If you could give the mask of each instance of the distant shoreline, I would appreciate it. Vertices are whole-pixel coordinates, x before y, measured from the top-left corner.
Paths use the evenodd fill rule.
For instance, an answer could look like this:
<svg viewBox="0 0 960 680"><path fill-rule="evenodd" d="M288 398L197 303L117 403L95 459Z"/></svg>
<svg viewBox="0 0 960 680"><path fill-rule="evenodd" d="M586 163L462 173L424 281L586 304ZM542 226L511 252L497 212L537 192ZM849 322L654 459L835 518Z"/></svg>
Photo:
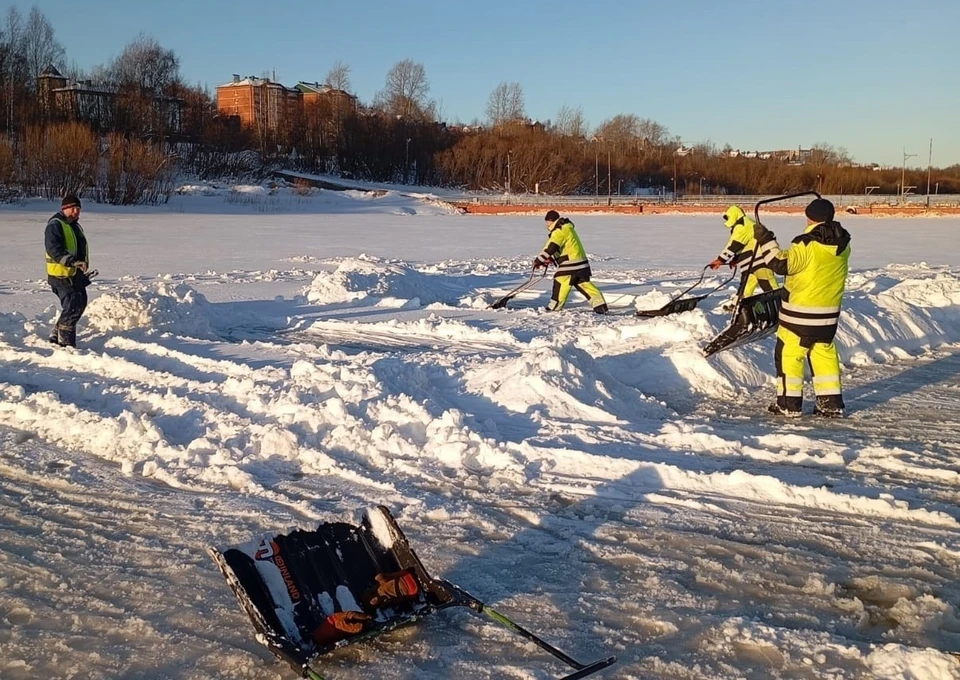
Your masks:
<svg viewBox="0 0 960 680"><path fill-rule="evenodd" d="M695 214L710 215L722 212L726 204L718 204L711 206L699 205L648 204L642 203L635 205L589 206L563 206L558 208L565 214L600 214L645 215ZM930 217L960 215L960 206L904 206L874 205L872 206L857 206L837 213L841 214L874 217ZM458 202L453 204L463 213L482 215L537 214L544 212L544 205L526 205L518 204L504 205ZM762 209L766 213L803 214L803 205L790 205L780 206L768 205Z"/></svg>

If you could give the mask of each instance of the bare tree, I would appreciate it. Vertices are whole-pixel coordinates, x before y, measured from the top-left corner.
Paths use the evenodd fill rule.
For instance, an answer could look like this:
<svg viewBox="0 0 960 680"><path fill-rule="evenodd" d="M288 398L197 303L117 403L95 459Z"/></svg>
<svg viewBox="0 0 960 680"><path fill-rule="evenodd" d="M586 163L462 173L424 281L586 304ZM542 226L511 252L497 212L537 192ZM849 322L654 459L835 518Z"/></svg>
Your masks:
<svg viewBox="0 0 960 680"><path fill-rule="evenodd" d="M349 92L351 87L350 74L350 67L341 61L337 61L333 65L325 77L326 84L332 88L346 92Z"/></svg>
<svg viewBox="0 0 960 680"><path fill-rule="evenodd" d="M173 51L165 49L152 37L141 33L125 47L121 55L112 62L110 69L115 85L119 88L132 88L141 93L159 95L168 91L172 85L179 82L179 59Z"/></svg>
<svg viewBox="0 0 960 680"><path fill-rule="evenodd" d="M396 63L387 74L384 90L377 94L375 98L375 104L390 114L412 120L429 118L431 103L426 100L430 88L423 65L408 59Z"/></svg>
<svg viewBox="0 0 960 680"><path fill-rule="evenodd" d="M14 126L17 110L17 101L25 84L29 80L26 74L26 58L24 52L24 32L22 15L16 7L12 6L7 11L5 28L0 39L0 91L3 108L2 114L6 129L11 130Z"/></svg>
<svg viewBox="0 0 960 680"><path fill-rule="evenodd" d="M486 115L491 126L496 127L508 123L526 119L523 90L518 82L502 82L491 92L486 109Z"/></svg>
<svg viewBox="0 0 960 680"><path fill-rule="evenodd" d="M174 103L168 97L180 85L179 60L175 53L162 47L154 38L141 33L123 49L119 57L113 60L109 67L110 79L118 94L117 109L120 116L121 127L131 131L153 134L163 138L171 124L171 107Z"/></svg>
<svg viewBox="0 0 960 680"><path fill-rule="evenodd" d="M668 129L664 126L657 122L649 119L641 119L639 122L638 134L645 145L650 146L659 146L665 143L668 135Z"/></svg>
<svg viewBox="0 0 960 680"><path fill-rule="evenodd" d="M581 106L575 109L573 109L565 105L558 112L554 128L557 133L563 136L576 137L584 137L586 134L587 127Z"/></svg>
<svg viewBox="0 0 960 680"><path fill-rule="evenodd" d="M56 40L54 29L43 13L35 6L30 11L23 33L24 50L30 77L34 81L49 64L62 68L66 53L64 47ZM31 85L36 86L35 81Z"/></svg>

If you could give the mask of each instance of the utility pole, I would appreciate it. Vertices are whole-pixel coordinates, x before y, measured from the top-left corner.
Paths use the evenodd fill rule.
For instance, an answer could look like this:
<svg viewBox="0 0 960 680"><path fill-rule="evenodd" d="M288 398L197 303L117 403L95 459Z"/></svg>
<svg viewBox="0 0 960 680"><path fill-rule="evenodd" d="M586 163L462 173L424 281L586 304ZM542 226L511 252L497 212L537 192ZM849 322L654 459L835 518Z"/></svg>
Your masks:
<svg viewBox="0 0 960 680"><path fill-rule="evenodd" d="M507 181L506 190L508 194L511 192L511 158L512 150L508 150L507 167Z"/></svg>
<svg viewBox="0 0 960 680"><path fill-rule="evenodd" d="M611 174L611 160L609 148L607 149L608 163L608 178L607 176L608 184L608 206L612 195Z"/></svg>
<svg viewBox="0 0 960 680"><path fill-rule="evenodd" d="M598 147L595 147L595 194L598 198L599 194L599 173L599 151Z"/></svg>
<svg viewBox="0 0 960 680"><path fill-rule="evenodd" d="M932 159L932 137L930 141L928 161L928 177L926 193L926 204L929 209L930 203L930 189L931 181Z"/></svg>
<svg viewBox="0 0 960 680"><path fill-rule="evenodd" d="M908 158L914 157L918 154L907 154L904 146L903 151L903 158L902 173L900 187L900 203L903 203L905 198L905 165Z"/></svg>

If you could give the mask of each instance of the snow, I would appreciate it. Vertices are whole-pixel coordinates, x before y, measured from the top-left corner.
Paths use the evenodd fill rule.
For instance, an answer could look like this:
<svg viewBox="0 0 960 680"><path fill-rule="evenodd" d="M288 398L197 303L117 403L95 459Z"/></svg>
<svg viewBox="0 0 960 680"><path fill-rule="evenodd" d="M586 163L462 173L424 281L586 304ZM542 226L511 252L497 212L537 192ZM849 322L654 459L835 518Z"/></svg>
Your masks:
<svg viewBox="0 0 960 680"><path fill-rule="evenodd" d="M960 434L960 263L956 218L843 218L853 237L852 270L839 334L850 416L842 421L776 421L763 412L771 397L772 339L704 359L700 348L724 327L732 282L688 313L644 320L631 310L657 308L693 282L726 241L718 216L575 216L600 286L617 315L598 318L574 292L567 311L546 313L547 281L518 297L507 311L487 306L524 280L545 236L540 218L460 216L437 195L197 184L157 207L86 206L82 218L100 275L80 327L80 350L53 349L44 339L59 310L43 276L42 227L55 207L44 200L0 208L5 251L0 283L0 674L1 678L292 678L262 645L204 547L238 545L257 551L261 537L331 521L359 522L366 512L378 541L394 539L371 506L388 506L430 572L453 581L583 661L618 654L605 678L960 678L960 585ZM320 671L335 678L554 678L561 672L542 652L486 621L452 611L325 659ZM801 231L801 218L774 214L768 224L782 236ZM726 274L707 272L705 287L719 285Z"/></svg>

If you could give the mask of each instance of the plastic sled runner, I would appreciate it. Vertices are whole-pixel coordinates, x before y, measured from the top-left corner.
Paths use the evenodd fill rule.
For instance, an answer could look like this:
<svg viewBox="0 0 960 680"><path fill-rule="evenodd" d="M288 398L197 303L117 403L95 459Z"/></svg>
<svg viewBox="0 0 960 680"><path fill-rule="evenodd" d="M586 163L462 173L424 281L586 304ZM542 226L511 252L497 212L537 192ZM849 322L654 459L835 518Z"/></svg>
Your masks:
<svg viewBox="0 0 960 680"><path fill-rule="evenodd" d="M561 680L584 678L617 662L613 656L588 664L580 663L455 585L429 575L386 507L378 506L366 511L360 526L339 522L321 524L313 531L296 530L286 535L268 535L234 547L207 549L258 632L258 639L303 678L324 680L315 667L319 659L341 647L373 638L396 628L416 622L443 609L462 606L487 617L532 642L574 670ZM317 637L317 630L329 630L329 620L341 612L364 612L362 630L341 634L335 639ZM383 594L377 587L399 573L408 585L397 597L370 597L370 593Z"/></svg>
<svg viewBox="0 0 960 680"><path fill-rule="evenodd" d="M688 293L699 286L703 280L704 276L709 265L703 268L699 278L695 283L680 293L659 309L653 310L636 310L636 316L643 317L651 317L664 316L693 310L697 306L699 302L729 283L732 279L736 272L734 270L729 277L720 284L709 291L701 295L692 297L683 297Z"/></svg>
<svg viewBox="0 0 960 680"><path fill-rule="evenodd" d="M781 299L781 290L777 289L738 300L730 325L708 344L704 349L704 355L708 357L718 352L747 344L765 338L778 328Z"/></svg>

